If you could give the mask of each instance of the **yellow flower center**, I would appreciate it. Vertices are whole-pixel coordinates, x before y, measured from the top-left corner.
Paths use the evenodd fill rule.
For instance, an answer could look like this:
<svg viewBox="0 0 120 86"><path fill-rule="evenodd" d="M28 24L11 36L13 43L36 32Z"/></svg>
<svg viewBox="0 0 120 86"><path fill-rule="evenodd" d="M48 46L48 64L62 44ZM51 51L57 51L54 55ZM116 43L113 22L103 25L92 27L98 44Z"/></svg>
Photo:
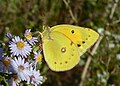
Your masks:
<svg viewBox="0 0 120 86"><path fill-rule="evenodd" d="M14 75L12 76L13 80L17 82L18 80L18 76L16 75Z"/></svg>
<svg viewBox="0 0 120 86"><path fill-rule="evenodd" d="M17 48L19 49L23 49L25 45L24 44L24 43L20 41L18 42L17 43Z"/></svg>
<svg viewBox="0 0 120 86"><path fill-rule="evenodd" d="M3 63L7 68L10 64L10 61L11 60L7 59L3 61Z"/></svg>
<svg viewBox="0 0 120 86"><path fill-rule="evenodd" d="M28 33L26 36L26 37L29 41L32 37L31 33Z"/></svg>
<svg viewBox="0 0 120 86"><path fill-rule="evenodd" d="M24 70L24 66L20 65L19 67L18 65L18 71L22 72Z"/></svg>
<svg viewBox="0 0 120 86"><path fill-rule="evenodd" d="M32 74L30 77L29 75L30 79L30 82L35 78Z"/></svg>
<svg viewBox="0 0 120 86"><path fill-rule="evenodd" d="M42 54L38 54L36 60L38 61L36 62L41 62L43 57Z"/></svg>

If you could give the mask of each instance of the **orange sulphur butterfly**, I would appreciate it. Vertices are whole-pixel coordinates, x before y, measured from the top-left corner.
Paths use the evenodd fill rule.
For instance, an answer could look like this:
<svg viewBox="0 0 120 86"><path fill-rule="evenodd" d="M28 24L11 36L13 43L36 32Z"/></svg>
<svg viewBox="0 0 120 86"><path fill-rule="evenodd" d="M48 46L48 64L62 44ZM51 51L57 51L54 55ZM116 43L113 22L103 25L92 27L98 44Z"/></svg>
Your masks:
<svg viewBox="0 0 120 86"><path fill-rule="evenodd" d="M99 34L93 30L88 28L81 27L70 25L65 24L63 25L57 25L50 28L48 29L50 30L44 30L42 33L43 48L43 52L45 59L45 60L50 68L51 70L56 71L64 71L69 70L78 64L79 60L80 60L80 56L92 45L95 43L99 36Z"/></svg>

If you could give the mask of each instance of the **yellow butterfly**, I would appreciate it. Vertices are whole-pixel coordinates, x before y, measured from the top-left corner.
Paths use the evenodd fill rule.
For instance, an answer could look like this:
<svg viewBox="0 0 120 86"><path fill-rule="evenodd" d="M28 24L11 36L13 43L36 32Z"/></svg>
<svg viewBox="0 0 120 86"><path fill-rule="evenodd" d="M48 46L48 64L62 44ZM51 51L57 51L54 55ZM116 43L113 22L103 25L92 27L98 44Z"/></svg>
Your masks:
<svg viewBox="0 0 120 86"><path fill-rule="evenodd" d="M48 29L43 31L42 34L43 47L43 51L45 59L45 60L50 68L51 70L56 71L64 71L69 70L78 64L79 60L80 60L80 56L92 45L95 43L99 36L99 34L91 29L82 27L75 26L71 25L64 24L62 25L58 25L51 27L48 31Z"/></svg>

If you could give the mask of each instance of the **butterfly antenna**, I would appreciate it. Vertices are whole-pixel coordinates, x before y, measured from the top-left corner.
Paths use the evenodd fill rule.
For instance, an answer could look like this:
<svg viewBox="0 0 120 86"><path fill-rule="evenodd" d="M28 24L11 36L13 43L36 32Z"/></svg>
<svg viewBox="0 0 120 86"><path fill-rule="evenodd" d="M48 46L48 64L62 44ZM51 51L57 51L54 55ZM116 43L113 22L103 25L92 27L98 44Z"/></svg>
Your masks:
<svg viewBox="0 0 120 86"><path fill-rule="evenodd" d="M38 31L35 32L38 33L39 33L42 38L42 35L43 37L42 32ZM45 30L45 26L43 26L43 32Z"/></svg>
<svg viewBox="0 0 120 86"><path fill-rule="evenodd" d="M42 33L38 31L38 32L40 35L41 37L42 35Z"/></svg>

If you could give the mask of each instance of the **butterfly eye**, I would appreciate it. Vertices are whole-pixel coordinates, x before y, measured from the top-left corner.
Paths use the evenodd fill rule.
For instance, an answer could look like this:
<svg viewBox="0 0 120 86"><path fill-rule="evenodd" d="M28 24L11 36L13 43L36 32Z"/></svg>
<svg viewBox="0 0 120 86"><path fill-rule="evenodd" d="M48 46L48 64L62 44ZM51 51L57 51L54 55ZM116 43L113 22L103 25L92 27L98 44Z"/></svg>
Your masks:
<svg viewBox="0 0 120 86"><path fill-rule="evenodd" d="M66 52L66 48L62 48L61 51L62 53Z"/></svg>
<svg viewBox="0 0 120 86"><path fill-rule="evenodd" d="M57 64L55 61L54 64Z"/></svg>
<svg viewBox="0 0 120 86"><path fill-rule="evenodd" d="M74 30L72 30L71 32L73 35L74 31Z"/></svg>

